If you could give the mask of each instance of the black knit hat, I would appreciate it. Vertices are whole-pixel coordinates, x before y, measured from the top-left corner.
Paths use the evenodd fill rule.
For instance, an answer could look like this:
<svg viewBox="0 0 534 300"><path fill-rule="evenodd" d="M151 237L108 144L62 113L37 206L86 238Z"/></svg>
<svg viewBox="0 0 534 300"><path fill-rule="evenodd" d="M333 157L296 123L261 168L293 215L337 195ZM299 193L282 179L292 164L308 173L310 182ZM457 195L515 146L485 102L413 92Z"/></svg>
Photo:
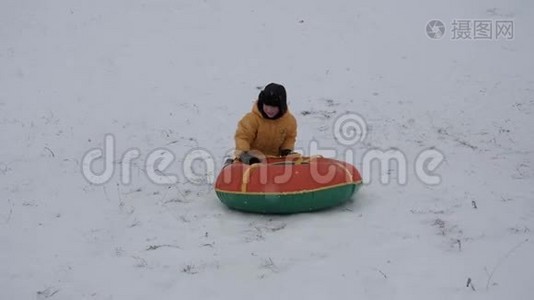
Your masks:
<svg viewBox="0 0 534 300"><path fill-rule="evenodd" d="M275 106L279 107L280 111L276 116L269 119L278 119L286 113L287 109L286 91L283 85L274 83L270 83L265 87L263 91L260 92L258 99L258 108L264 118L269 118L263 110L263 104L271 106Z"/></svg>

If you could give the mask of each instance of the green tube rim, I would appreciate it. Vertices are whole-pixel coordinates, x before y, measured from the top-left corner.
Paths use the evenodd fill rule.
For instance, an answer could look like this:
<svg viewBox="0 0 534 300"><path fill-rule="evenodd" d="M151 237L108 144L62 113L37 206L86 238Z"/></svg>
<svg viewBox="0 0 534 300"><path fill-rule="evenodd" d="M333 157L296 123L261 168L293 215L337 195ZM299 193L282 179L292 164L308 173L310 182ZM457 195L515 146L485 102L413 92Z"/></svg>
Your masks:
<svg viewBox="0 0 534 300"><path fill-rule="evenodd" d="M326 209L332 207L337 206L349 200L352 196L359 188L362 185L358 183L350 183L311 191L304 191L296 193L244 193L216 190L216 193L221 202L232 209L249 212L272 214L286 214L302 212L308 212Z"/></svg>

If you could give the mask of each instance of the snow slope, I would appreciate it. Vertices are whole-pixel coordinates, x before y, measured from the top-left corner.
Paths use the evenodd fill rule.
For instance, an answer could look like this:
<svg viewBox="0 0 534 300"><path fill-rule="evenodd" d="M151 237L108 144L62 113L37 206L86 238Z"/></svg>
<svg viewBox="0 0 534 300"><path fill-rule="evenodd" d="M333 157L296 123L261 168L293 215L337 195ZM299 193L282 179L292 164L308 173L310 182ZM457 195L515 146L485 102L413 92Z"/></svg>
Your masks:
<svg viewBox="0 0 534 300"><path fill-rule="evenodd" d="M4 0L0 2L0 266L0 299L297 299L531 299L534 292L531 280L534 276L534 139L534 93L532 19L533 4L526 1L361 1L128 1ZM391 183L382 185L376 163L353 202L324 212L286 216L252 215L228 210L217 200L210 182L190 183L182 169L185 159L195 148L210 154L219 170L224 155L232 150L235 124L250 108L261 87L272 81L286 85L291 109L299 121L298 148L309 154L312 141L324 149L335 150L337 159L349 151L355 152L353 163L361 170L368 151L396 149L407 157L407 183L398 184L395 165L389 168ZM513 40L451 40L451 24L454 19L514 20ZM81 173L81 160L90 149L103 148L106 134L113 134L116 143L113 178L103 185L90 184ZM336 141L333 130L336 120L350 112L361 115L369 126L365 141L347 147ZM167 171L179 177L177 184L159 185L150 181L143 164L151 152L165 148L177 157ZM431 186L420 181L413 170L419 153L429 149L436 149L446 158L436 171L442 183ZM121 155L135 147L139 152L129 185L121 182ZM442 19L448 31L442 40L427 38L425 26L431 19ZM201 163L196 163L195 172L206 172Z"/></svg>

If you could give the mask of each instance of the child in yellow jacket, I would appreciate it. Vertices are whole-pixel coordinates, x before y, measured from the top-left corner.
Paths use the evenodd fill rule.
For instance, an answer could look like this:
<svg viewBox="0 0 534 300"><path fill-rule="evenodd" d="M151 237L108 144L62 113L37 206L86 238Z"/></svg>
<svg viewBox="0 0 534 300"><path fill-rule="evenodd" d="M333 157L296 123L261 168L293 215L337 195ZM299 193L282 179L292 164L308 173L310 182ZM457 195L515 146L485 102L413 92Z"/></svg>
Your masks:
<svg viewBox="0 0 534 300"><path fill-rule="evenodd" d="M263 155L270 156L286 156L293 151L295 144L297 132L297 123L295 118L288 110L285 88L281 84L269 83L260 93L258 99L253 106L252 111L248 113L239 121L235 136L236 157L242 162L246 164L252 164L261 162L259 156Z"/></svg>

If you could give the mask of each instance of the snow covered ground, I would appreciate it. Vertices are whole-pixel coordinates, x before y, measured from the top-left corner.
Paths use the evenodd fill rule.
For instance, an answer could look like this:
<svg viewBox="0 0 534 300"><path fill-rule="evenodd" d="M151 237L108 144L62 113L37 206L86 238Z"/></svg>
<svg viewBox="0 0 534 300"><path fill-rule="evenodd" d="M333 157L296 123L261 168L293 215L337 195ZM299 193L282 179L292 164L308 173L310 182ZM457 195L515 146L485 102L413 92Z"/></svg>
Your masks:
<svg viewBox="0 0 534 300"><path fill-rule="evenodd" d="M532 299L534 273L534 74L533 4L527 1L216 1L163 1L1 0L0 13L0 299L490 299ZM369 151L401 151L407 160L406 184L398 184L399 168L389 168L390 183L381 184L378 164L374 164L364 186L349 204L323 212L283 216L246 214L229 210L218 201L209 180L191 183L182 170L192 150L200 149L214 158L218 171L224 155L232 149L236 122L249 110L260 88L273 80L287 86L290 108L299 121L298 147L308 154L310 142L335 151L340 160L348 150L355 152L353 163L362 171L364 158ZM112 134L116 145L113 177L104 185L91 184L82 176L82 159L89 150L104 147L105 134ZM171 151L176 158L167 171L178 176L178 183L163 185L150 182L143 164L152 151ZM334 124L349 112L363 116L369 128L365 140L347 147L335 139ZM426 185L414 173L417 156L431 148L441 152L446 160L433 172L442 178L439 185ZM455 39L454 20L487 20L493 25L491 39ZM141 156L134 160L130 184L121 181L121 155L136 148ZM425 26L434 19L443 21L446 31L441 40L428 38ZM513 21L513 35L497 38L496 21ZM197 160L195 173L206 169Z"/></svg>

